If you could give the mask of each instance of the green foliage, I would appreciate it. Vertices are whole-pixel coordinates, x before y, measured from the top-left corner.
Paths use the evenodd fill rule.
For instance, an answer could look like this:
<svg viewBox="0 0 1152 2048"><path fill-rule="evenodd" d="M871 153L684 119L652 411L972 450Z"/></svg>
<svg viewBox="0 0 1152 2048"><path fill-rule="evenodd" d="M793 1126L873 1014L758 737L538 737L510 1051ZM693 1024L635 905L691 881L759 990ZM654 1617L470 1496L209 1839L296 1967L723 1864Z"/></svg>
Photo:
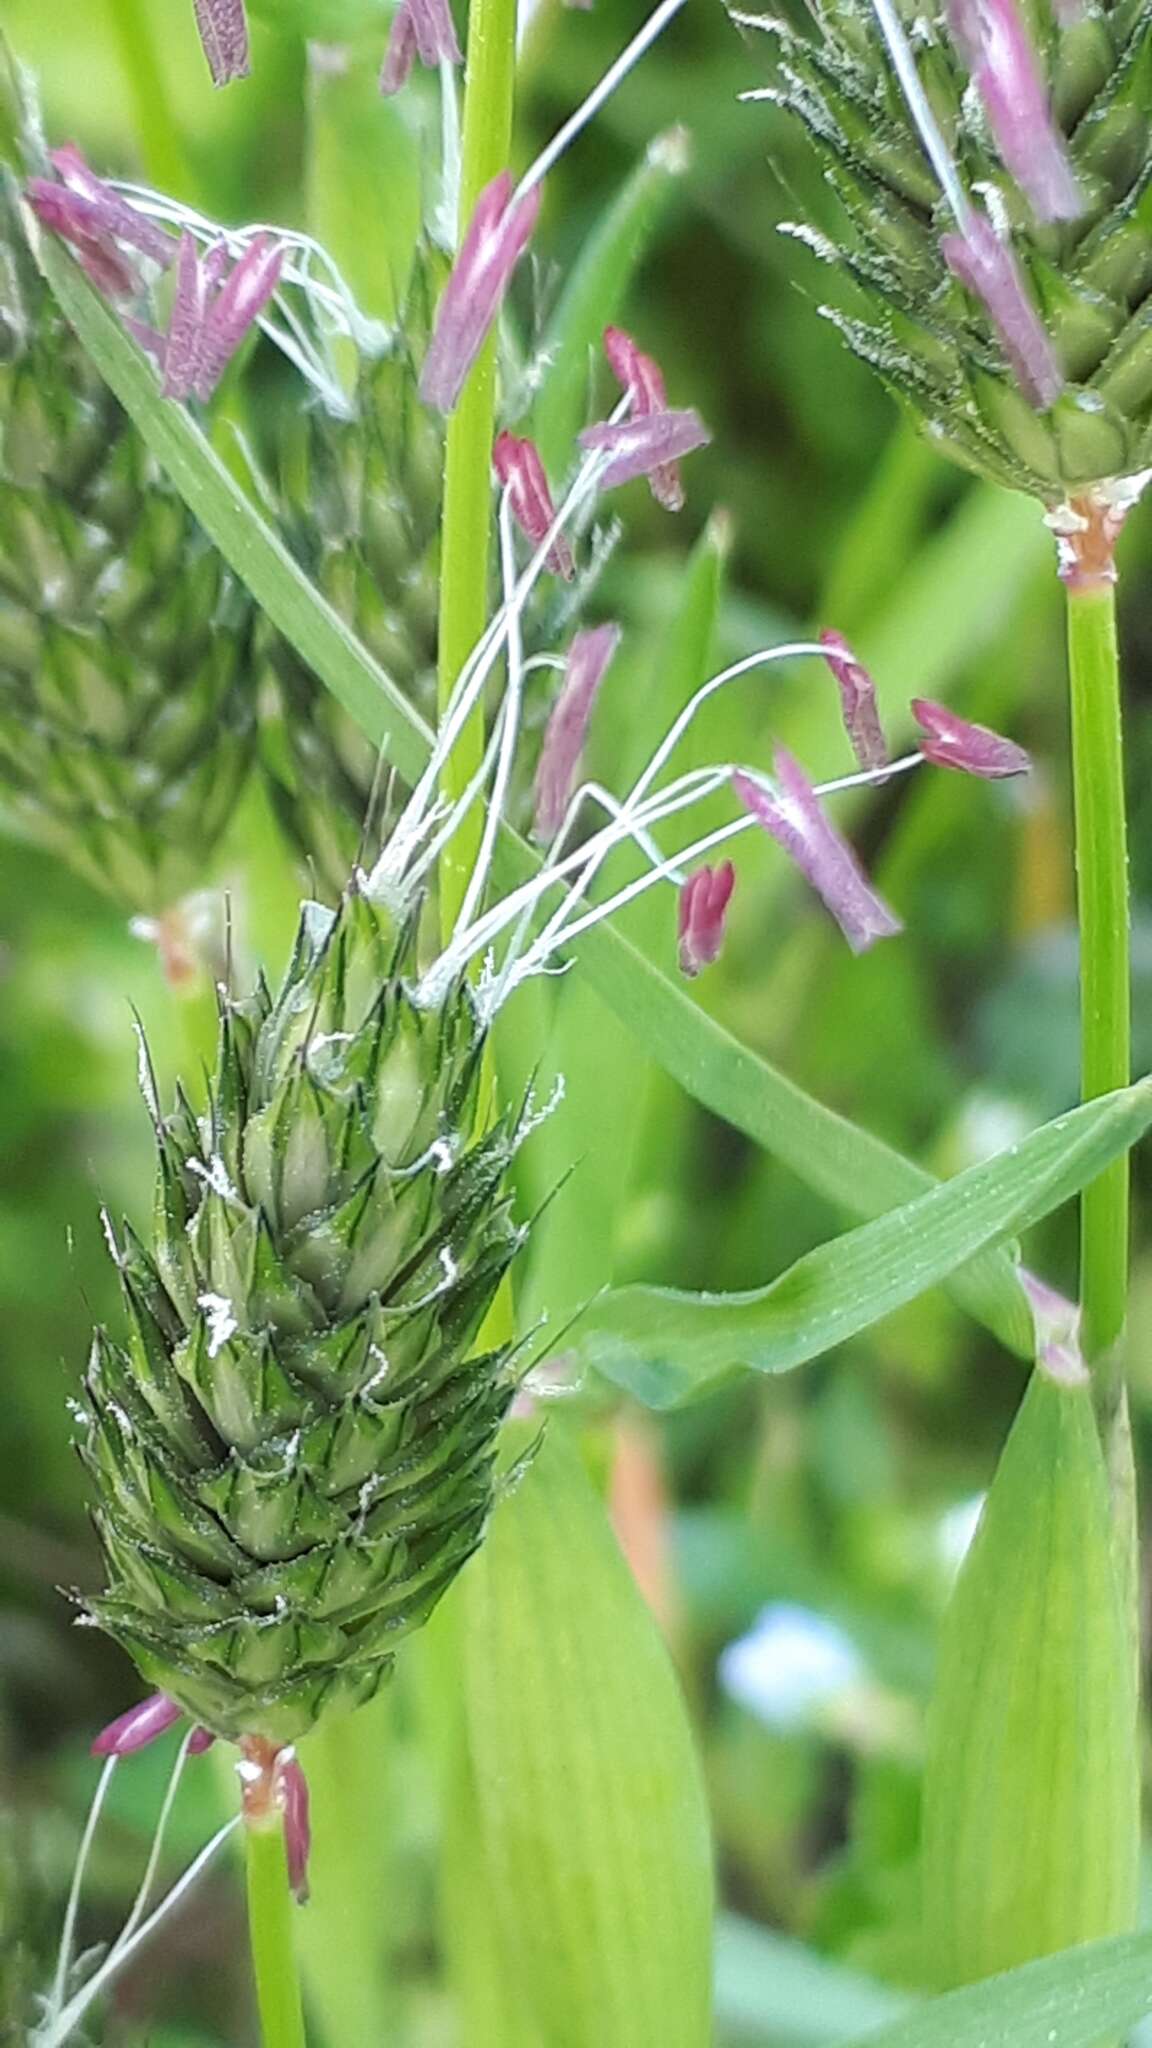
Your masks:
<svg viewBox="0 0 1152 2048"><path fill-rule="evenodd" d="M1152 2012L1149 1965L1152 1960L1152 1936L1138 1935L1091 1943L1026 1965L977 1985L942 1996L893 2024L866 2035L870 2048L1095 2048L1098 2042L1131 2027Z"/></svg>
<svg viewBox="0 0 1152 2048"><path fill-rule="evenodd" d="M464 1727L477 1807L471 1881L488 1889L503 1976L533 2043L576 2048L600 2038L624 2048L696 2048L707 2037L711 1990L712 1854L706 1804L683 1702L665 1647L604 1521L599 1502L574 1450L554 1428L494 1519L490 1536L462 1587ZM505 2037L466 2026L474 2048L497 2048Z"/></svg>
<svg viewBox="0 0 1152 2048"><path fill-rule="evenodd" d="M947 1277L981 1250L1032 1225L1094 1178L1111 1159L1126 1153L1152 1121L1152 1082L1147 1081L1058 1118L1006 1152L806 1255L763 1290L731 1298L638 1287L613 1292L594 1303L581 1320L573 1341L581 1356L656 1408L698 1396L742 1366L769 1373L785 1371L834 1347Z"/></svg>
<svg viewBox="0 0 1152 2048"><path fill-rule="evenodd" d="M1062 1385L1040 1367L1034 1374L997 1470L978 1531L944 1623L940 1669L931 1712L924 1798L925 1970L931 1981L945 1986L985 1977L1036 1956L1130 1929L1135 1919L1139 1824L1136 1717L1127 1621L1115 1570L1108 1486L1088 1381Z"/></svg>
<svg viewBox="0 0 1152 2048"><path fill-rule="evenodd" d="M226 559L243 562L246 582L270 619L405 778L415 779L428 743L426 727L399 690L305 577L208 447L189 417L159 399L151 374L65 255L46 245L40 253L51 282L98 365ZM799 1090L712 1020L617 931L602 925L584 935L578 951L593 985L639 1034L651 1054L702 1102L766 1145L807 1181L854 1213L878 1213L926 1181L922 1171ZM981 1318L1022 1348L1027 1345L1027 1314L1007 1261L992 1262L965 1279L964 1298ZM522 879L529 855L506 831L497 868L501 876Z"/></svg>
<svg viewBox="0 0 1152 2048"><path fill-rule="evenodd" d="M909 1204L1066 1107L1075 1079L1059 1026L1076 1004L1058 666L1048 613L1029 596L1052 545L1031 509L893 446L889 402L813 319L810 257L772 232L779 211L817 216L828 195L807 143L775 109L736 110L750 55L720 15L689 8L548 184L545 217L514 308L529 344L572 321L554 406L578 425L597 325L617 317L664 363L673 402L699 404L716 441L692 466L686 515L669 522L636 487L613 501L628 534L596 598L626 625L621 660L599 704L588 761L605 778L646 755L700 673L713 629L720 661L820 622L858 630L897 740L913 690L941 696L1028 739L1042 771L1026 799L926 776L838 809L907 921L901 944L865 963L842 961L783 862L766 852L743 865L725 959L689 993L670 981L673 909L655 894L623 932L582 941L576 973L526 990L497 1022L506 1101L519 1100L553 1031L538 1096L561 1067L571 1098L513 1162L523 1214L546 1202L519 1308L564 1350L563 1314L605 1281L738 1294L791 1267L843 1225ZM741 1379L648 1424L639 1479L613 1389L588 1376L569 1425L642 1570L655 1570L711 1798L723 1895L713 2017L718 2048L814 2048L883 2025L893 2048L1093 2048L1147 2010L1147 1943L1106 1944L906 2012L921 1956L912 1877L924 1717L944 1591L943 1534L992 1472L1018 1375L940 1290L920 1296L805 1374ZM650 1823L680 1878L674 1897L621 1816L669 1768L696 1785L681 1702L568 1445L559 1478L550 1441L472 1564L372 1705L304 1738L316 1831L312 1904L298 1916L311 2041L404 2048L544 2048L570 2021L534 2020L569 1997L589 2048L613 2048L596 1996L601 1969L627 2040L631 1972L675 2040L656 1953L690 1923L695 2036L707 2039L700 1824ZM1 1305L7 1389L0 1425L0 1800L17 1809L19 1964L4 1990L13 2005L44 1982L90 1780L86 1742L133 1694L131 1667L97 1632L71 1630L57 1585L94 1585L98 1568L62 1415L92 1315L111 1315L94 1196L141 1214L147 1171L144 1121L132 1112L127 997L143 1008L158 1065L195 1081L144 949L53 859L6 841L0 906ZM122 77L109 19L150 25L166 94L142 127L148 160L162 137L181 194L221 219L306 220L331 241L369 308L387 320L399 301L416 192L437 190L436 84L423 80L385 108L372 89L389 10L355 0L257 0L252 80L213 97L183 0L75 11L66 37L39 0L9 0L4 23L44 80L51 139L75 133L100 168L135 171L139 100ZM307 681L311 717L354 748L357 793L383 736L401 780L421 767L428 736L334 560L325 605L230 483L232 407L205 447L55 248L42 250L71 318L144 434L150 474L172 473ZM223 1870L146 1949L108 2029L195 2048L248 2039L242 1908L233 1874ZM835 1619L864 1665L857 1691L781 1728L716 1681L718 1657L769 1602ZM522 51L517 165L595 79L637 23L618 0L538 13ZM832 691L816 667L795 668L726 698L706 734L718 757L766 761L782 737L814 773L849 766ZM296 889L255 779L220 853L235 892L235 943L275 970ZM126 1763L90 1876L81 1940L108 1938L135 1890L167 1758ZM1007 1252L981 1253L948 1287L1020 1351L1031 1333ZM268 354L255 353L235 422L275 478L293 400ZM486 1670L487 1637L469 1621L467 1662L428 1643L466 1615L504 1601L487 1570L505 1555L513 1654ZM1140 1233L1131 1345L1137 1454L1147 1449L1148 1266ZM212 1826L213 1783L200 1765L186 1777L169 1876ZM659 182L646 155L653 133L691 119L691 169ZM626 1669L653 1674L654 1700L586 1728L582 1695L620 1701ZM1073 1271L1067 1219L1053 1215L1026 1253L1066 1285ZM579 1632L586 1578L598 1589L577 1685L542 1660ZM1143 534L1133 520L1128 640L1141 649ZM489 1704L453 1763L467 1673ZM585 1949L566 1940L564 1876L572 1873ZM587 302L562 286L608 250ZM1134 692L1137 792L1147 751L1147 712ZM355 68L342 73L325 38L356 34ZM1133 872L1152 872L1138 809ZM558 485L569 449L558 426L549 466ZM530 856L509 842L502 873L517 879ZM610 1919L618 1860L629 1911ZM291 537L310 570L316 534Z"/></svg>
<svg viewBox="0 0 1152 2048"><path fill-rule="evenodd" d="M731 1914L719 1917L716 1944L716 2012L726 2040L735 2048L825 2048L860 2035L894 2017L907 2002L897 1993L887 1991L863 1975L818 1958L809 1948Z"/></svg>

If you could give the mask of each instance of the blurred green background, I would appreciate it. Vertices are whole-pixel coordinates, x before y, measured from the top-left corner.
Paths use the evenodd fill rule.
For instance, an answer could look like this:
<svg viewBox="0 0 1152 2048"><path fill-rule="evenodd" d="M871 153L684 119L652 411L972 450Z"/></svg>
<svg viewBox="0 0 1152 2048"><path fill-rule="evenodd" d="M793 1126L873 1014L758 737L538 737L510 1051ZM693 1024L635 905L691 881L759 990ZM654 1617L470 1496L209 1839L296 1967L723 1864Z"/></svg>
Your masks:
<svg viewBox="0 0 1152 2048"><path fill-rule="evenodd" d="M830 281L778 227L818 184L804 142L768 104L736 102L765 79L766 57L714 5L695 0L551 180L532 289L542 308L652 136L676 124L688 131L692 159L630 297L626 322L664 365L673 403L697 405L715 438L690 467L688 510L673 522L635 488L620 503L628 529L602 597L630 634L597 718L593 767L652 744L683 561L715 513L732 533L717 659L823 623L855 636L893 703L921 688L1009 731L1032 748L1038 771L1023 792L940 776L900 782L857 817L868 865L908 925L904 939L855 962L768 850L744 871L727 957L700 988L706 1006L815 1093L942 1173L952 1171L1075 1100L1077 1035L1060 609L1048 542L1033 508L967 482L928 454L817 312ZM619 1529L643 1571L681 1668L707 1765L725 1907L718 1958L718 2036L730 2048L801 2048L866 2027L915 1983L913 1866L923 1722L936 1625L974 1499L987 1482L1022 1384L1022 1366L936 1295L796 1377L737 1389L663 1422L592 1399ZM140 1688L114 1648L75 1626L61 1587L93 1585L98 1567L68 1420L93 1320L117 1314L97 1211L146 1215L151 1147L136 1093L132 1006L144 1017L166 1083L187 1054L153 955L112 908L39 850L6 831L0 849L0 2023L44 1980L93 1772L87 1742ZM77 140L100 171L166 178L218 220L304 221L311 151L306 37L337 41L348 25L338 1L297 0L298 26L255 24L254 78L214 97L183 0L97 0L84 10L5 0L3 28L40 81L50 138ZM565 1024L628 1074L642 1107L627 1160L576 1089L549 1143L570 1131L580 1168L554 1208L530 1286L558 1312L609 1276L722 1288L759 1284L845 1221L644 1066L636 1045L591 997ZM253 2039L236 1873L218 1869L120 1986L103 2039L181 2048ZM1125 537L1122 616L1129 713L1138 1070L1152 1065L1152 706L1144 679L1152 635L1147 511ZM413 2043L455 2040L438 1974L428 1901L435 1848L418 1758L406 1750L402 1681L396 1831L406 1879L393 1944ZM520 124L524 162L640 21L624 0L598 0L592 13L543 7L526 34ZM827 681L806 665L754 679L709 726L709 743L760 760L780 735L819 773L844 767ZM299 883L256 798L244 808L220 861L256 950L275 966ZM162 1750L124 1769L93 1877L86 1939L109 1933L138 1873L168 1759ZM408 203L364 122L328 164L330 209L353 153L363 180L351 195L369 279L372 211ZM1139 1454L1150 1442L1152 1285L1139 1161L1132 1356ZM155 38L172 110L142 120L128 56L136 18ZM204 1839L222 1792L203 1765L179 1811L174 1855ZM566 1239L566 1201L587 1218L597 1174L624 1195L600 1242ZM1065 1216L1029 1252L1048 1278L1070 1285L1075 1238ZM767 1606L780 1608L763 1654L721 1661ZM672 912L651 941L670 960Z"/></svg>

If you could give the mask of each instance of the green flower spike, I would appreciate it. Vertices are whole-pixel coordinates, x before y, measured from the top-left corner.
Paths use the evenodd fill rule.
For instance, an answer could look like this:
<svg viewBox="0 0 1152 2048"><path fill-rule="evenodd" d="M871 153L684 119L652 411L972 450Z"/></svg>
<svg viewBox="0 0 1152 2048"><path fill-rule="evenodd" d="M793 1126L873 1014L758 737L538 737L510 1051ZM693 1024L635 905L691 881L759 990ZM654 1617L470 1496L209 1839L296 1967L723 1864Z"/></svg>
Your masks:
<svg viewBox="0 0 1152 2048"><path fill-rule="evenodd" d="M875 367L943 451L973 470L1060 507L1091 497L1107 513L1121 512L1152 459L1152 333L1147 316L1152 277L1152 7L1142 0L1071 9L1049 0L962 0L926 8L900 0L812 2L810 34L776 21L767 24L779 48L779 81L765 94L798 115L821 153L839 208L830 236L808 223L790 230L847 272L857 291L854 309L829 313L856 354Z"/></svg>
<svg viewBox="0 0 1152 2048"><path fill-rule="evenodd" d="M389 1673L398 1640L423 1621L480 1540L493 1503L496 1436L516 1387L510 1350L470 1356L483 1317L524 1235L511 1218L504 1177L522 1128L509 1118L473 1136L483 1035L469 990L456 982L435 1007L413 1003L414 931L351 891L334 912L306 905L286 981L274 1000L263 983L246 1002L221 994L220 1041L208 1112L197 1120L183 1096L163 1119L145 1054L141 1081L156 1133L159 1172L150 1245L127 1228L113 1244L127 1311L127 1343L96 1333L80 1420L110 1584L85 1612L128 1650L147 1679L213 1734L290 1745L331 1705L366 1701Z"/></svg>
<svg viewBox="0 0 1152 2048"><path fill-rule="evenodd" d="M0 795L27 831L131 911L159 917L204 879L251 763L255 722L251 675L252 607L126 419L63 320L31 261L10 188L0 184Z"/></svg>

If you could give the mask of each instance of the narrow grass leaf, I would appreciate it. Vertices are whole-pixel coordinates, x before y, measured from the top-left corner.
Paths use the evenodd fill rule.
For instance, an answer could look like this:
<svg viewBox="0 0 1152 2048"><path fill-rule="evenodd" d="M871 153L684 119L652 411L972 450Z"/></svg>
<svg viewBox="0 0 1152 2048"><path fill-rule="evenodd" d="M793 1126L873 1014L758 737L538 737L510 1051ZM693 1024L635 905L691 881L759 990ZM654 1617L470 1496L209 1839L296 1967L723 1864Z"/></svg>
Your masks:
<svg viewBox="0 0 1152 2048"><path fill-rule="evenodd" d="M389 1981L390 1930L393 1924L395 1786L393 1782L393 1695L387 1688L356 1714L337 1712L326 1717L300 1748L312 1796L311 1896L307 1911L298 1917L297 1939L308 2000L328 2043L387 2040L395 2022L393 1991Z"/></svg>
<svg viewBox="0 0 1152 2048"><path fill-rule="evenodd" d="M505 1944L488 1883L476 1880L484 1852L473 1776L469 1758L462 1751L448 1785L439 1862L441 1916L445 1954L460 2038L470 2048L541 2048L541 2038L525 2000Z"/></svg>
<svg viewBox="0 0 1152 2048"><path fill-rule="evenodd" d="M289 555L184 411L161 399L152 371L65 252L41 238L36 252L45 276L92 359L205 530L277 628L405 777L414 780L428 756L431 737L423 721ZM779 1159L812 1188L850 1215L874 1216L932 1186L932 1176L867 1132L810 1097L708 1016L620 932L602 925L582 935L578 951L589 978L654 1059L690 1094ZM1031 1321L1008 1259L1000 1254L957 1277L957 1298L1013 1349L1028 1350ZM505 834L498 862L501 878L515 884L531 869L532 855L512 834Z"/></svg>
<svg viewBox="0 0 1152 2048"><path fill-rule="evenodd" d="M644 1286L621 1288L592 1304L570 1341L584 1359L656 1408L678 1405L742 1367L771 1374L788 1370L844 1341L943 1280L984 1248L1032 1225L1076 1193L1112 1159L1124 1153L1152 1123L1152 1081L1146 1080L1057 1118L1005 1152L976 1165L917 1199L808 1252L766 1288L722 1297Z"/></svg>
<svg viewBox="0 0 1152 2048"><path fill-rule="evenodd" d="M421 169L410 121L397 103L382 96L378 90L379 33L377 29L363 42L333 50L325 44L313 46L309 58L306 185L309 228L338 264L361 309L375 319L394 320L402 304L421 219ZM372 233L364 233L365 222L372 222Z"/></svg>
<svg viewBox="0 0 1152 2048"><path fill-rule="evenodd" d="M1136 1700L1128 1638L1114 1571L1108 1486L1089 1380L1062 1384L1036 1369L1006 1445L945 1622L925 1778L924 1875L926 1967L941 1986L973 1981L1038 1956L1129 1929L1135 1920L1139 1830Z"/></svg>
<svg viewBox="0 0 1152 2048"><path fill-rule="evenodd" d="M846 2037L839 2048L1097 2048L1100 2041L1122 2033L1152 2013L1152 1934L1142 1933L1089 1943L1034 1962L931 2000L881 2030Z"/></svg>
<svg viewBox="0 0 1152 2048"><path fill-rule="evenodd" d="M621 2048L706 2048L710 2039L712 1878L707 1806L684 1703L664 1645L620 1553L575 1447L553 1425L523 1481L498 1509L485 1544L461 1583L465 1612L465 1708L477 1803L481 1859L474 1880L488 1886L520 2001L534 2022L534 2037L551 2048L586 2048L595 2041Z"/></svg>
<svg viewBox="0 0 1152 2048"><path fill-rule="evenodd" d="M934 1176L834 1110L820 1104L710 1016L620 932L601 925L581 936L579 951L585 973L654 1059L696 1100L754 1140L836 1208L853 1216L876 1217L937 1185ZM953 1290L959 1303L1010 1347L1025 1356L1031 1347L1031 1318L1007 1253L992 1252L956 1274Z"/></svg>
<svg viewBox="0 0 1152 2048"><path fill-rule="evenodd" d="M800 1942L732 1913L720 1914L716 1929L715 2016L726 2048L814 2048L830 2048L846 2036L896 2017L911 2003L907 1995L888 1988L840 1962L815 1952Z"/></svg>

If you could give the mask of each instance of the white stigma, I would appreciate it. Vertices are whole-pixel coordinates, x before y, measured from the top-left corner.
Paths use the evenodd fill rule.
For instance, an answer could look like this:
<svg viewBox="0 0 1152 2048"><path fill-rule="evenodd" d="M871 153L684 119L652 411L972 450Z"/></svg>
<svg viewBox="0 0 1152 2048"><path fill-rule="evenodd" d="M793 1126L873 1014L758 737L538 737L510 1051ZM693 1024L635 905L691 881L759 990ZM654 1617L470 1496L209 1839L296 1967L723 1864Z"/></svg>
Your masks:
<svg viewBox="0 0 1152 2048"><path fill-rule="evenodd" d="M231 1301L227 1297L210 1292L199 1295L197 1304L204 1313L208 1336L208 1357L214 1359L226 1343L237 1333L239 1326Z"/></svg>

